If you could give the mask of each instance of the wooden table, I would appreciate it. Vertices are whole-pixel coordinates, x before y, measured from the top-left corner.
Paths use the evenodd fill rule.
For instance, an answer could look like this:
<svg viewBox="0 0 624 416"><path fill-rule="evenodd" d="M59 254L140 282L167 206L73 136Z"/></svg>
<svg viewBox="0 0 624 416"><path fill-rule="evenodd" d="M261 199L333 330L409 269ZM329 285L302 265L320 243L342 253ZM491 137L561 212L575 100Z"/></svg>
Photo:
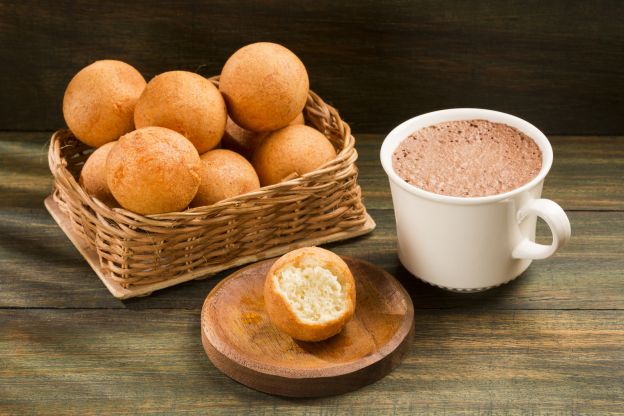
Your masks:
<svg viewBox="0 0 624 416"><path fill-rule="evenodd" d="M360 257L382 266L397 277L411 294L415 306L416 338L406 360L388 377L351 394L319 399L294 400L269 396L249 389L222 375L207 359L200 343L199 314L204 297L225 274L158 292L149 297L125 301L114 300L45 210L42 203L52 184L46 157L48 133L4 133L0 133L0 414L173 413L218 411L241 414L305 413L310 414L399 414L518 413L600 414L607 412L624 412L624 137L552 137L556 161L544 187L544 196L559 202L568 211L574 233L570 244L551 259L535 262L519 280L489 292L469 295L444 292L417 281L404 270L397 260L393 213L388 185L378 160L381 135L358 135L360 179L368 209L379 226L371 235L327 246L338 253ZM545 227L540 226L538 233L546 237Z"/></svg>

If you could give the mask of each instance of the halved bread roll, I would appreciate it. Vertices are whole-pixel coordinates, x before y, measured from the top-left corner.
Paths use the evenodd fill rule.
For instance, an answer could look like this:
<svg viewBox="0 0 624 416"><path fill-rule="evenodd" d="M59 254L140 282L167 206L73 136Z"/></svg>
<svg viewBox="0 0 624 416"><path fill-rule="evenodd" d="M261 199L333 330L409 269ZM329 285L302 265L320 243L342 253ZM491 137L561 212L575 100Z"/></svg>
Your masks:
<svg viewBox="0 0 624 416"><path fill-rule="evenodd" d="M354 279L346 263L334 253L317 247L306 247L289 252L276 261L267 274L264 289L265 307L270 318L275 326L295 339L305 341L321 341L339 333L343 327L353 316L356 303L356 291Z"/></svg>

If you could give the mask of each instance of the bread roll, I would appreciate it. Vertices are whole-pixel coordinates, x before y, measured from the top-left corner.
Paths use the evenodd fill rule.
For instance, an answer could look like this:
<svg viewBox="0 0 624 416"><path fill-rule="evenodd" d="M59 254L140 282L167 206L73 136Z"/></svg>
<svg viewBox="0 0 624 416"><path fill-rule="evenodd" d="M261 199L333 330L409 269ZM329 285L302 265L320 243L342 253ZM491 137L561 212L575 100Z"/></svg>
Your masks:
<svg viewBox="0 0 624 416"><path fill-rule="evenodd" d="M222 200L250 192L260 187L259 180L253 166L242 156L232 151L223 149L217 149L208 152L200 156L201 162L200 176L201 180L197 194L191 204L193 206L199 206L210 205Z"/></svg>
<svg viewBox="0 0 624 416"><path fill-rule="evenodd" d="M246 158L251 159L253 154L264 138L268 136L271 132L255 132L243 128L238 125L229 117L228 117L222 143L223 148L231 150L240 154ZM288 125L301 125L305 124L304 116L301 112Z"/></svg>
<svg viewBox="0 0 624 416"><path fill-rule="evenodd" d="M190 140L200 154L216 147L223 136L227 115L225 103L218 89L207 79L197 74L185 71L169 71L154 77L148 84L137 103L134 116L136 127L156 126L165 127L176 131Z"/></svg>
<svg viewBox="0 0 624 416"><path fill-rule="evenodd" d="M224 149L228 149L238 153L248 159L252 157L255 150L258 147L265 135L264 134L245 129L236 124L230 117L228 117L222 142L222 146Z"/></svg>
<svg viewBox="0 0 624 416"><path fill-rule="evenodd" d="M89 157L82 168L79 179L80 184L88 194L98 199L107 205L114 206L118 205L113 196L107 184L106 165L107 158L111 149L116 143L116 141L107 143L95 150Z"/></svg>
<svg viewBox="0 0 624 416"><path fill-rule="evenodd" d="M200 159L196 149L186 138L175 131L160 127L146 127L124 135L110 151L107 161L107 183L113 195L123 208L141 214L156 214L184 210L194 197L200 184Z"/></svg>
<svg viewBox="0 0 624 416"><path fill-rule="evenodd" d="M272 133L264 139L254 154L252 161L253 165L257 172L262 186L272 185L292 176L299 176L312 171L335 158L336 152L330 141L320 132L311 127L303 125L292 125Z"/></svg>
<svg viewBox="0 0 624 416"><path fill-rule="evenodd" d="M101 60L93 63L84 68L73 77L66 89L63 100L63 114L68 127L79 140L92 147L98 147L117 139L122 135L134 129L133 113L136 104L146 85L145 80L137 70L124 62L113 60Z"/></svg>
<svg viewBox="0 0 624 416"><path fill-rule="evenodd" d="M356 303L356 289L353 277L346 263L334 253L317 247L308 247L291 251L276 261L270 269L265 280L264 293L265 307L270 318L275 326L295 339L305 341L321 341L337 334L354 314Z"/></svg>
<svg viewBox="0 0 624 416"><path fill-rule="evenodd" d="M305 67L298 57L285 47L274 43L261 42L245 46L233 54L224 65L220 78L219 88L226 100L230 117L240 126L251 131L272 131L285 126L302 112L308 97L309 81Z"/></svg>

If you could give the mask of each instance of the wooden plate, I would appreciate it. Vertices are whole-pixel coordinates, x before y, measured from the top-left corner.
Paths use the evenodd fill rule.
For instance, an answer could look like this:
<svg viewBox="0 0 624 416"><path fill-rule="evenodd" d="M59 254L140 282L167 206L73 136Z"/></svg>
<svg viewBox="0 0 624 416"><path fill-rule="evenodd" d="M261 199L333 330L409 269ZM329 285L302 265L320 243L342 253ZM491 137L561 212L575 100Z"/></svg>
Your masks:
<svg viewBox="0 0 624 416"><path fill-rule="evenodd" d="M413 307L410 297L394 277L374 265L357 259L344 257L356 280L357 300L355 316L338 335L319 343L296 341L276 329L271 323L264 309L263 287L266 273L276 259L266 260L237 271L218 284L205 299L201 316L201 337L206 353L215 366L231 378L247 386L266 393L295 397L316 397L348 392L382 378L396 367L410 347L414 332Z"/></svg>

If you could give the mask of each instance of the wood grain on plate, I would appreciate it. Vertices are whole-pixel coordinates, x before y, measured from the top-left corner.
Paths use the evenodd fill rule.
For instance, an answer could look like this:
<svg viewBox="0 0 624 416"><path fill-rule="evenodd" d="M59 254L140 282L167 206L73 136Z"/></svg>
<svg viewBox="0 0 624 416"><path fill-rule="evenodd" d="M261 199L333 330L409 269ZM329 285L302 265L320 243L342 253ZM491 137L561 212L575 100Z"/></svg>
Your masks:
<svg viewBox="0 0 624 416"><path fill-rule="evenodd" d="M338 335L321 342L296 341L273 326L265 310L263 291L266 274L276 259L266 260L237 271L220 282L209 294L202 309L202 321L201 339L208 356L216 367L232 378L250 387L271 394L294 397L315 397L339 394L354 390L381 378L398 366L413 340L414 310L410 297L400 284L388 273L369 263L353 258L344 257L356 281L356 313Z"/></svg>
<svg viewBox="0 0 624 416"><path fill-rule="evenodd" d="M329 99L355 131L386 132L400 122L419 113L451 107L476 107L497 109L523 117L550 134L623 134L621 116L624 112L624 34L621 18L624 14L624 2L616 0L582 1L556 0L531 2L486 0L410 1L341 1L322 0L294 3L288 0L261 1L193 1L111 0L45 1L24 0L0 3L0 97L11 97L0 101L0 130L51 130L62 127L61 103L65 86L76 72L97 59L121 59L137 67L147 79L165 71L179 69L217 75L228 57L238 48L250 42L271 41L282 43L299 55L307 67L314 91Z"/></svg>

